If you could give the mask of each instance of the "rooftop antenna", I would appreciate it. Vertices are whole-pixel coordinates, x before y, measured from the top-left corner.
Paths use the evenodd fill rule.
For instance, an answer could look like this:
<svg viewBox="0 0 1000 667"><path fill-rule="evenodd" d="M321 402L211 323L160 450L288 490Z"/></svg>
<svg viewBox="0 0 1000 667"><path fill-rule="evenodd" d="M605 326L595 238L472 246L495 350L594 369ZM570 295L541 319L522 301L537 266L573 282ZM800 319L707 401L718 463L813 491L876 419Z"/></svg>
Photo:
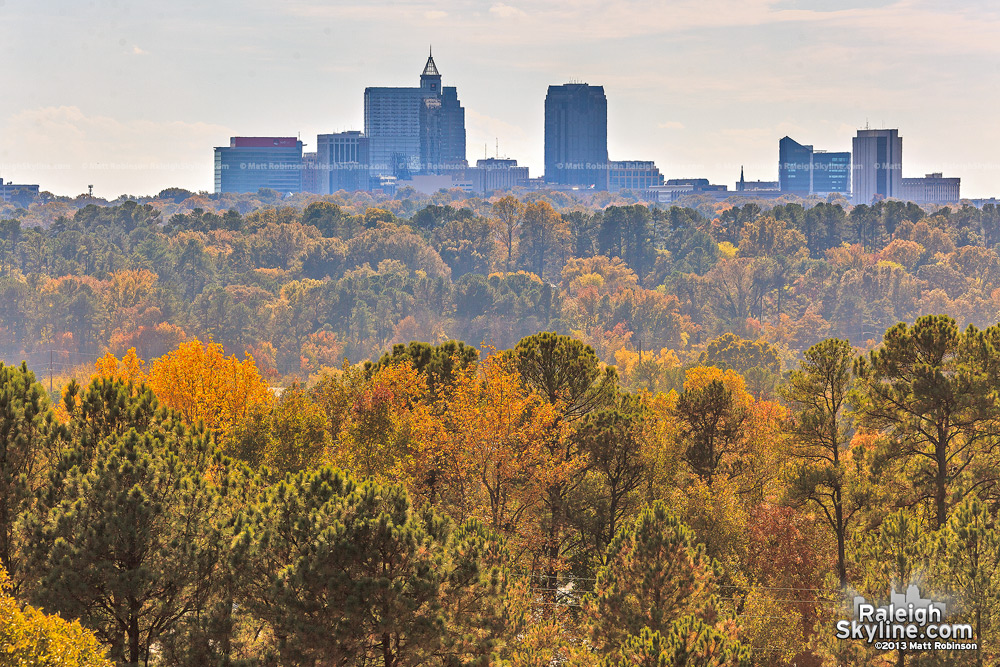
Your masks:
<svg viewBox="0 0 1000 667"><path fill-rule="evenodd" d="M498 138L499 137L495 137L496 145L496 157L498 160L499 156L498 139Z"/></svg>

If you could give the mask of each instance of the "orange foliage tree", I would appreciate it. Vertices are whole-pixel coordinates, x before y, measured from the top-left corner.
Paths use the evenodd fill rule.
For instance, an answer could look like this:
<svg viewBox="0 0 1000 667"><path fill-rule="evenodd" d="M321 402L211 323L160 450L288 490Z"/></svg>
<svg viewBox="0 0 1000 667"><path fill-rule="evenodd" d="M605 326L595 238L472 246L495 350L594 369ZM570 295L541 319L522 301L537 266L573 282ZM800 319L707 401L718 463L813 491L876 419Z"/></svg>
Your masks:
<svg viewBox="0 0 1000 667"><path fill-rule="evenodd" d="M268 385L257 370L253 357L248 355L242 362L235 355L225 356L222 346L211 341L206 344L193 339L153 362L148 383L162 404L179 412L186 421L193 423L201 420L206 427L222 435L228 433L237 422L255 411L270 411L275 399Z"/></svg>
<svg viewBox="0 0 1000 667"><path fill-rule="evenodd" d="M574 461L559 460L550 454L559 448L549 445L560 437L559 415L555 407L525 387L509 361L495 355L464 369L457 379L453 390L443 399L442 426L434 443L436 457L442 464L441 499L458 519L477 518L499 532L513 537L515 547L538 543L541 537L538 516L546 490L558 479L579 470Z"/></svg>

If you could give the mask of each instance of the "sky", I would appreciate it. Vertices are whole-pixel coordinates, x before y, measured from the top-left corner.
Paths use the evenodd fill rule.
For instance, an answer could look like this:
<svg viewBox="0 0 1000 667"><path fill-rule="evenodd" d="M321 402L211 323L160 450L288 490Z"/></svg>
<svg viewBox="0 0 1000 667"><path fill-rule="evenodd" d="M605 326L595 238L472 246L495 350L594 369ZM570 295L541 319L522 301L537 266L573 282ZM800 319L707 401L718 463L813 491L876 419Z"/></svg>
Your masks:
<svg viewBox="0 0 1000 667"><path fill-rule="evenodd" d="M938 172L961 177L963 197L1000 196L1000 85L1000 6L992 0L937 1L923 0L472 0L336 2L276 0L0 0L0 178L73 197L92 185L97 196L150 195L168 187L213 190L213 147L227 145L231 136L298 136L314 151L316 134L363 128L363 91L366 86L416 86L430 46L445 86L455 86L465 110L469 162L498 152L543 175L543 101L548 85L579 81L604 86L607 95L609 156L613 160L654 160L666 178L702 177L733 188L743 165L748 181L777 179L778 141L785 135L821 150L849 151L855 131L865 126L898 128L903 139L903 176Z"/></svg>

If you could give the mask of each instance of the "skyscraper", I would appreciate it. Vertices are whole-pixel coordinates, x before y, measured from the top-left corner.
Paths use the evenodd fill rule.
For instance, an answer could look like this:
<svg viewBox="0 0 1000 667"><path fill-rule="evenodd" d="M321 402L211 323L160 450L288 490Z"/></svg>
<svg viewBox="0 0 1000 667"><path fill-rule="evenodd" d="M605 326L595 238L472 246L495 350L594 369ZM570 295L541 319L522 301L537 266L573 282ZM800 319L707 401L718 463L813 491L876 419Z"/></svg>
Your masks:
<svg viewBox="0 0 1000 667"><path fill-rule="evenodd" d="M813 145L802 145L787 136L779 140L779 187L782 192L806 196L811 193L811 163L813 151Z"/></svg>
<svg viewBox="0 0 1000 667"><path fill-rule="evenodd" d="M430 54L420 77L420 87L367 87L364 96L365 135L368 139L370 173L374 176L391 176L406 178L415 174L440 174L462 169L466 166L466 138L464 110L458 98L456 87L441 87L441 76Z"/></svg>
<svg viewBox="0 0 1000 667"><path fill-rule="evenodd" d="M786 136L779 141L779 187L781 192L805 196L812 194L825 195L833 193L849 193L851 155L847 152L831 152L814 150L813 145L802 145Z"/></svg>
<svg viewBox="0 0 1000 667"><path fill-rule="evenodd" d="M874 199L879 198L902 197L902 141L897 129L858 130L853 142L853 200L855 204L871 204Z"/></svg>
<svg viewBox="0 0 1000 667"><path fill-rule="evenodd" d="M549 87L545 101L544 149L545 171L545 181L552 184L591 187L602 190L607 189L608 169L607 126L607 101L603 86L591 86L582 82Z"/></svg>

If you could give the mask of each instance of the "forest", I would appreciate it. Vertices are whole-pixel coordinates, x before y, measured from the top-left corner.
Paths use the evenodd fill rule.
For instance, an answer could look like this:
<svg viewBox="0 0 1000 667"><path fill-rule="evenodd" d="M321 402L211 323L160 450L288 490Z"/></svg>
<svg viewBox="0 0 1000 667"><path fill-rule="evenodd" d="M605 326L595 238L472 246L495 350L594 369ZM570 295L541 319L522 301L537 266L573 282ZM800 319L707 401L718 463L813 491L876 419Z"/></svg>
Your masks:
<svg viewBox="0 0 1000 667"><path fill-rule="evenodd" d="M244 211L194 208L164 216L150 203L89 204L43 224L21 224L38 211L0 222L2 365L0 380L0 650L31 665L469 665L690 666L991 665L1000 660L1000 531L996 526L1000 425L1000 212L993 207L928 210L894 201L850 208L825 202L659 208L624 202L590 207L551 198L501 196L491 201L434 203L412 210L328 200ZM835 636L836 621L851 617L854 595L882 601L911 583L949 607L948 622L970 625L977 647L966 651L885 650Z"/></svg>

